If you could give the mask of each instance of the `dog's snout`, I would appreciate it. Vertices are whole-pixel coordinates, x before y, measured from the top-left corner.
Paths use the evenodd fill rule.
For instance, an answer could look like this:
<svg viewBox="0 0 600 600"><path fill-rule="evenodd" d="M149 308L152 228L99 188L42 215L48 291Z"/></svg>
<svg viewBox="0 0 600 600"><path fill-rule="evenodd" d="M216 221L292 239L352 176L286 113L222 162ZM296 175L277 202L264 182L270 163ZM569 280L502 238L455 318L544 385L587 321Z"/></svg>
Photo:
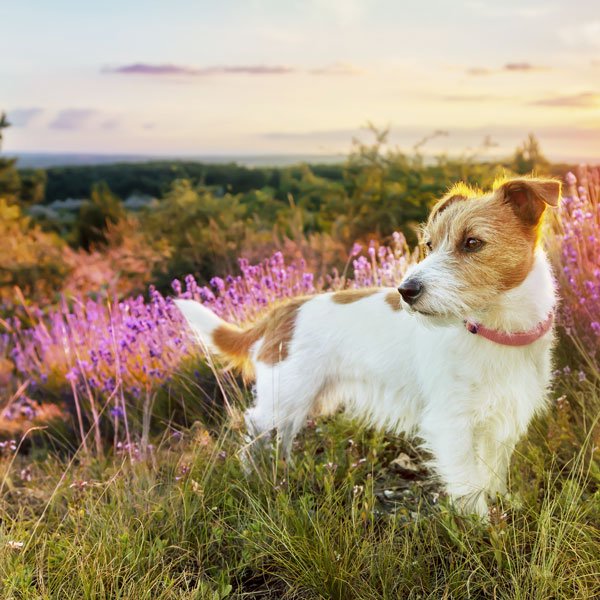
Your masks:
<svg viewBox="0 0 600 600"><path fill-rule="evenodd" d="M423 291L423 286L421 282L415 279L408 279L401 284L398 290L401 295L403 299L407 304L412 305L419 297Z"/></svg>

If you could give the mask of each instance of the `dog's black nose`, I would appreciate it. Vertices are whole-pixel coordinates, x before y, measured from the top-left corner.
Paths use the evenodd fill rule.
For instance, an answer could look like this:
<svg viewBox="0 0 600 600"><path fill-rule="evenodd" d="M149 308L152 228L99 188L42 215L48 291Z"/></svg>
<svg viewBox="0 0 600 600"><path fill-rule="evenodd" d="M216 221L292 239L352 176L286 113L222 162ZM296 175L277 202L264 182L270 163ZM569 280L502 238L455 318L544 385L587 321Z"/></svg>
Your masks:
<svg viewBox="0 0 600 600"><path fill-rule="evenodd" d="M412 305L418 298L422 293L423 289L423 285L418 280L412 279L408 279L401 284L398 290L401 295L403 299L407 304Z"/></svg>

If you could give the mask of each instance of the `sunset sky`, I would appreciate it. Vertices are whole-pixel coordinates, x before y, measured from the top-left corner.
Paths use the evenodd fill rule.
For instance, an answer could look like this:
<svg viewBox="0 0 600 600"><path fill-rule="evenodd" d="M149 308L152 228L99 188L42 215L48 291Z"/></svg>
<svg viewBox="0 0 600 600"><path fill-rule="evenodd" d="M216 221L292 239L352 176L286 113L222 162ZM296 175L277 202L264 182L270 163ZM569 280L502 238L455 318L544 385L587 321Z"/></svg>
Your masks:
<svg viewBox="0 0 600 600"><path fill-rule="evenodd" d="M536 133L550 158L600 159L600 2L596 0L546 1L508 0L389 1L379 0L250 0L211 2L170 0L39 1L4 2L2 9L2 32L0 36L0 110L6 110L13 127L5 133L4 153L28 151L170 154L228 154L333 153L348 151L351 139L367 121L392 127L392 140L407 149L429 132L440 129L449 133L431 143L430 149L460 152L479 146L487 134L499 145L491 153L509 151L531 131Z"/></svg>

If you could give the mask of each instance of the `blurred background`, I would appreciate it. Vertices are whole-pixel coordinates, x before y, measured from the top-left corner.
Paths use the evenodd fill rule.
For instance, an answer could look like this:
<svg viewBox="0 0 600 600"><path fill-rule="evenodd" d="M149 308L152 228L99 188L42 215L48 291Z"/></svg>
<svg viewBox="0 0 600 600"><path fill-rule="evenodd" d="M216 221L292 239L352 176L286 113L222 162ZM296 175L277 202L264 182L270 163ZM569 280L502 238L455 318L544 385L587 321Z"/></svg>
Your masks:
<svg viewBox="0 0 600 600"><path fill-rule="evenodd" d="M59 0L55 2L4 3L0 49L2 161L0 167L3 225L14 242L3 250L0 283L5 303L13 304L15 284L27 298L53 303L61 292L117 294L144 292L149 282L168 292L171 280L190 272L206 283L215 274L235 271L240 254L256 261L276 249L293 258L302 255L318 275L343 266L352 243L388 239L393 231L401 231L413 245L416 224L424 218L432 202L459 178L484 187L502 174L547 173L562 176L574 163L597 161L600 156L600 13L594 0L567 2L466 0L452 3L431 0L417 4L379 0L353 0L182 2L115 1L83 3Z"/></svg>

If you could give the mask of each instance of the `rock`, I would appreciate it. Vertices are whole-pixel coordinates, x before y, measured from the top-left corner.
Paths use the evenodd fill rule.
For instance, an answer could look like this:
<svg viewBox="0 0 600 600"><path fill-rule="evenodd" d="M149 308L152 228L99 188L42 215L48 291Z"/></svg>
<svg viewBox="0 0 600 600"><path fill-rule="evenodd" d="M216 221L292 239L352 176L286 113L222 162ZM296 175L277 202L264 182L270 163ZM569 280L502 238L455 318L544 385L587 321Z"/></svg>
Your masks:
<svg viewBox="0 0 600 600"><path fill-rule="evenodd" d="M418 465L405 453L400 453L388 466L395 472L408 479L413 479L422 475L422 472Z"/></svg>

